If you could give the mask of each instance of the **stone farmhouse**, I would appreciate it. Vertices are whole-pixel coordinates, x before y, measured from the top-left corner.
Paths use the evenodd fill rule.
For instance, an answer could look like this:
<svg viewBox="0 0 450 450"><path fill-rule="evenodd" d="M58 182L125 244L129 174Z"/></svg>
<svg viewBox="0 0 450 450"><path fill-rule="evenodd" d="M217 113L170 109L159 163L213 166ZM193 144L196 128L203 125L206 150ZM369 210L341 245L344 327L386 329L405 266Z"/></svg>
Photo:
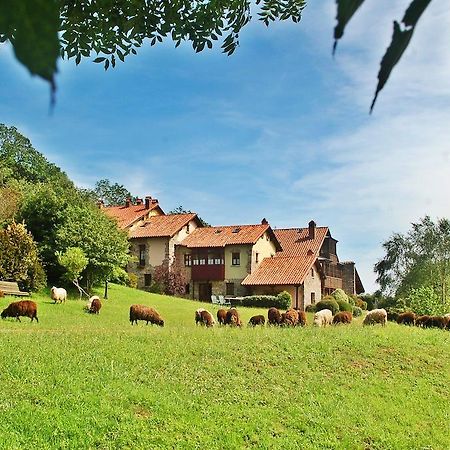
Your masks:
<svg viewBox="0 0 450 450"><path fill-rule="evenodd" d="M133 204L129 198L123 206L102 208L107 215L115 219L121 229L128 231L131 253L134 257L127 267L128 272L137 275L139 289L148 289L152 283L154 268L167 260L171 262L177 261L186 278L186 297L209 302L212 294L234 297L255 294L276 294L284 290L292 295L292 306L303 309L308 305L316 302L337 288L341 288L349 294L361 294L364 289L354 263L350 261L340 262L336 250L337 241L332 237L328 227L317 227L313 220L306 228L272 229L265 218L260 224L204 227L196 214L165 214L157 200L147 196L144 201L139 199Z"/></svg>

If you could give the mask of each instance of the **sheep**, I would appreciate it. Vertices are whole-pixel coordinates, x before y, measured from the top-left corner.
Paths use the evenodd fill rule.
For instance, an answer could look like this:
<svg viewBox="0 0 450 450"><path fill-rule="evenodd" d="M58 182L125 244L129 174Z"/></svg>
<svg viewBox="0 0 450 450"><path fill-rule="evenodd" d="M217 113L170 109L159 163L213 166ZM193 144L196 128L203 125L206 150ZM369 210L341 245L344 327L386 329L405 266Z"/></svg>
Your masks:
<svg viewBox="0 0 450 450"><path fill-rule="evenodd" d="M382 309L375 309L368 312L363 321L363 325L372 325L378 323L379 323L383 326L385 326L387 321L387 313L385 309L381 308Z"/></svg>
<svg viewBox="0 0 450 450"><path fill-rule="evenodd" d="M333 325L342 324L349 324L352 322L353 316L351 312L345 311L341 311L336 314L333 318Z"/></svg>
<svg viewBox="0 0 450 450"><path fill-rule="evenodd" d="M91 306L92 303L94 299L96 299L100 301L100 297L98 296L91 296L88 300L85 306L85 308L88 312L90 310Z"/></svg>
<svg viewBox="0 0 450 450"><path fill-rule="evenodd" d="M89 309L89 313L94 314L99 314L99 312L102 306L102 304L99 298L97 297L95 298L93 298Z"/></svg>
<svg viewBox="0 0 450 450"><path fill-rule="evenodd" d="M255 326L259 325L264 326L265 324L265 317L262 315L255 315L257 316L252 316L249 321L248 326Z"/></svg>
<svg viewBox="0 0 450 450"><path fill-rule="evenodd" d="M321 327L326 327L327 325L331 325L333 320L333 316L332 312L328 309L324 309L320 311L319 311L314 314L314 325Z"/></svg>
<svg viewBox="0 0 450 450"><path fill-rule="evenodd" d="M411 325L415 325L416 317L415 313L411 312L406 312L399 314L399 316L397 318L397 323L400 324Z"/></svg>
<svg viewBox="0 0 450 450"><path fill-rule="evenodd" d="M426 325L431 316L427 315L423 315L418 317L417 317L415 321L415 325L419 327L426 327Z"/></svg>
<svg viewBox="0 0 450 450"><path fill-rule="evenodd" d="M51 289L51 299L53 299L55 304L58 302L61 303L66 301L67 297L67 291L63 288L58 288L54 286Z"/></svg>
<svg viewBox="0 0 450 450"><path fill-rule="evenodd" d="M227 311L224 309L219 309L217 312L217 317L218 323L222 325L225 324L226 320Z"/></svg>
<svg viewBox="0 0 450 450"><path fill-rule="evenodd" d="M268 323L271 325L279 325L281 321L281 314L279 310L277 308L273 307L268 310Z"/></svg>
<svg viewBox="0 0 450 450"><path fill-rule="evenodd" d="M225 324L228 325L237 326L241 327L242 325L239 313L236 308L233 307L228 310L226 315Z"/></svg>
<svg viewBox="0 0 450 450"><path fill-rule="evenodd" d="M279 323L283 326L291 326L293 327L297 325L298 321L298 315L297 311L293 309L290 309L285 312L287 313L282 314L282 321Z"/></svg>
<svg viewBox="0 0 450 450"><path fill-rule="evenodd" d="M137 325L137 321L140 320L146 321L146 324L150 323L158 325L162 327L164 326L164 321L159 314L155 309L144 305L130 305L130 321L133 326L134 321Z"/></svg>
<svg viewBox="0 0 450 450"><path fill-rule="evenodd" d="M447 320L445 317L437 316L430 316L426 322L425 321L424 327L429 328L434 327L443 329L446 328L447 324Z"/></svg>
<svg viewBox="0 0 450 450"><path fill-rule="evenodd" d="M25 316L31 318L31 323L35 318L38 323L39 321L37 315L37 306L35 302L27 300L23 301L14 302L10 303L7 308L3 310L1 314L1 318L3 319L7 317L14 317L20 322L19 316Z"/></svg>
<svg viewBox="0 0 450 450"><path fill-rule="evenodd" d="M206 310L204 308L200 308L195 311L195 322L197 326L200 323L202 323L202 318L201 313Z"/></svg>
<svg viewBox="0 0 450 450"><path fill-rule="evenodd" d="M298 319L297 326L306 326L307 322L307 317L305 312L299 309L296 309L296 310L298 314Z"/></svg>
<svg viewBox="0 0 450 450"><path fill-rule="evenodd" d="M205 325L208 327L212 327L215 323L215 321L211 313L203 308L200 308L196 310L195 314L195 318L196 324L200 323L201 325Z"/></svg>

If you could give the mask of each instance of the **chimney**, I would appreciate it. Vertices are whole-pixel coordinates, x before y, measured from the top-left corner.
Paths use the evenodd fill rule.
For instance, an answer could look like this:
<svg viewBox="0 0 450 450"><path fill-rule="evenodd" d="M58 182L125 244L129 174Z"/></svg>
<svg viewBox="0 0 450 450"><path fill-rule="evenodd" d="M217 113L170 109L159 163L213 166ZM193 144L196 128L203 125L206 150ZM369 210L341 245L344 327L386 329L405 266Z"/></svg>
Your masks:
<svg viewBox="0 0 450 450"><path fill-rule="evenodd" d="M141 205L143 204L143 200L141 198L137 198L136 201L136 205Z"/></svg>
<svg viewBox="0 0 450 450"><path fill-rule="evenodd" d="M155 205L156 204L158 204L158 199L153 199L152 198L151 203Z"/></svg>
<svg viewBox="0 0 450 450"><path fill-rule="evenodd" d="M309 225L309 239L314 239L315 237L315 233L316 223L312 220L311 220L308 225Z"/></svg>
<svg viewBox="0 0 450 450"><path fill-rule="evenodd" d="M131 197L128 197L126 198L125 207L130 207L131 203Z"/></svg>
<svg viewBox="0 0 450 450"><path fill-rule="evenodd" d="M152 197L150 196L146 196L145 199L145 209L149 209L150 208L150 204L152 200Z"/></svg>
<svg viewBox="0 0 450 450"><path fill-rule="evenodd" d="M98 209L100 209L104 208L104 204L103 199L102 201L101 199L97 201L97 205Z"/></svg>
<svg viewBox="0 0 450 450"><path fill-rule="evenodd" d="M266 225L268 224L268 220L267 222L266 218L264 218L261 220L261 224Z"/></svg>

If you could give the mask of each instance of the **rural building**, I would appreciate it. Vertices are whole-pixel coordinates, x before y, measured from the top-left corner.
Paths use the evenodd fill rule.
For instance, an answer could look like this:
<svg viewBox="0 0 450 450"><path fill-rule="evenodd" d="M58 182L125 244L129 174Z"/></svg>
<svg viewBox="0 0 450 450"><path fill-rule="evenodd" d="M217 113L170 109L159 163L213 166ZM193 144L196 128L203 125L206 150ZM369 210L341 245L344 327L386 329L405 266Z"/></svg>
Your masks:
<svg viewBox="0 0 450 450"><path fill-rule="evenodd" d="M198 228L185 238L177 248L177 254L184 265L187 277L190 281L190 297L209 302L212 294L235 296L247 295L248 289L241 284L245 278L256 270L264 259L272 257L282 249L267 221L264 218L261 224L210 227Z"/></svg>

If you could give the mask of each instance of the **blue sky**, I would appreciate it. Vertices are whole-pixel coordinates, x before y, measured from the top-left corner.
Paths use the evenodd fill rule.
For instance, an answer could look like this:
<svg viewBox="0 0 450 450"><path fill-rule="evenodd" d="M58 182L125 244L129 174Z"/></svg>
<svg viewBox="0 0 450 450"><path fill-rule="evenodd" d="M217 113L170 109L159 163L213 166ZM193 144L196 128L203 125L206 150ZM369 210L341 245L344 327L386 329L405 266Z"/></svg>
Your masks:
<svg viewBox="0 0 450 450"><path fill-rule="evenodd" d="M123 184L136 195L157 197L166 212L179 205L195 211L211 224L257 223L265 216L274 228L304 226L313 218L319 225L327 225L337 240L340 260L354 260L368 292L376 288L372 265L383 255L381 244L395 231L406 231L411 223L426 214L436 217L449 216L450 166L450 63L447 26L450 16L447 5L438 0L432 3L419 25L411 45L380 96L373 115L367 115L375 86L379 62L392 34L392 18L400 19L409 1L368 0L348 28L334 60L331 55L334 1L309 2L300 24L282 23L268 27L255 21L242 31L240 48L229 58L216 49L195 54L188 43L175 50L170 43L146 48L108 72L88 60L75 67L74 62L59 62L57 104L49 115L49 86L31 76L14 60L7 45L0 47L0 122L16 126L46 157L61 167L79 186L93 186L101 177Z"/></svg>

